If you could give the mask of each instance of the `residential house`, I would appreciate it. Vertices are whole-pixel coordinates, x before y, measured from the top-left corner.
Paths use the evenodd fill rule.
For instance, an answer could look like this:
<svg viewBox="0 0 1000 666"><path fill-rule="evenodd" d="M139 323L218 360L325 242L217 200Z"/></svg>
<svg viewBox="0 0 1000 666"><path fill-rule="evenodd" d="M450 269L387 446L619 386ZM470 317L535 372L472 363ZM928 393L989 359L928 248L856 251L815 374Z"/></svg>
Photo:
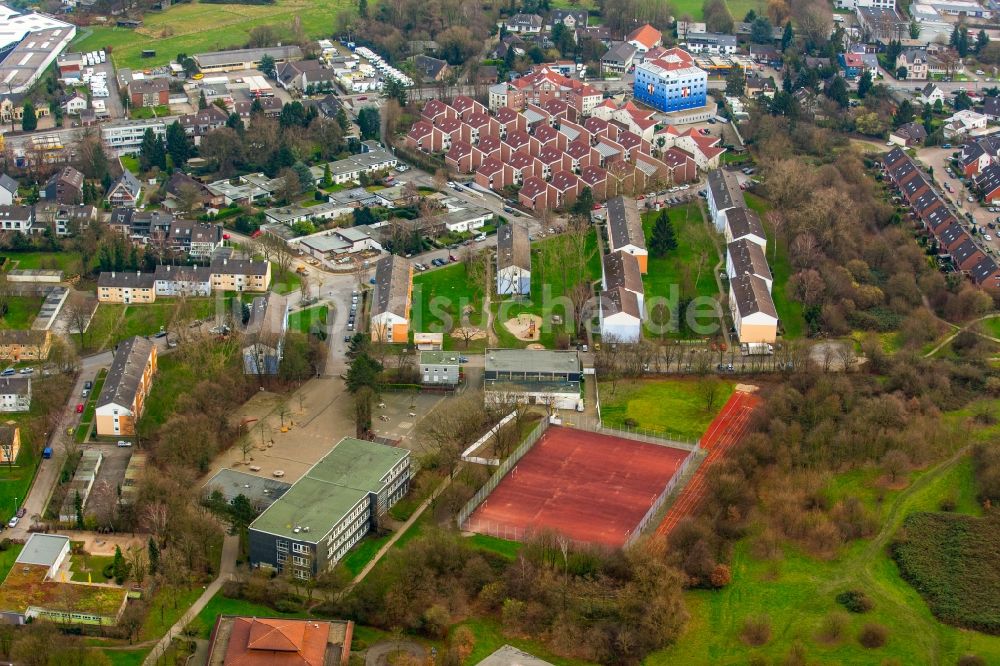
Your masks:
<svg viewBox="0 0 1000 666"><path fill-rule="evenodd" d="M79 90L60 97L60 105L66 115L79 116L81 112L87 109L87 98Z"/></svg>
<svg viewBox="0 0 1000 666"><path fill-rule="evenodd" d="M107 194L106 199L112 207L124 207L133 208L137 207L142 191L142 186L139 180L127 169L123 169L121 176L111 185Z"/></svg>
<svg viewBox="0 0 1000 666"><path fill-rule="evenodd" d="M157 265L153 274L154 288L154 295L159 296L209 296L212 292L211 268L201 266L178 266L166 264Z"/></svg>
<svg viewBox="0 0 1000 666"><path fill-rule="evenodd" d="M743 274L730 280L729 301L731 313L738 338L741 343L775 343L777 335L778 316L765 280L753 274Z"/></svg>
<svg viewBox="0 0 1000 666"><path fill-rule="evenodd" d="M983 108L982 113L987 116L989 120L995 122L1000 121L1000 97L992 96L987 96L983 98Z"/></svg>
<svg viewBox="0 0 1000 666"><path fill-rule="evenodd" d="M662 34L650 25L646 24L634 30L626 37L626 41L636 49L637 53L641 55L655 48L662 46Z"/></svg>
<svg viewBox="0 0 1000 666"><path fill-rule="evenodd" d="M0 231L19 231L26 234L34 232L33 226L34 222L34 209L29 206L12 205L10 206L0 206Z"/></svg>
<svg viewBox="0 0 1000 666"><path fill-rule="evenodd" d="M50 351L52 335L51 331L11 329L1 329L0 334L0 359L14 362L47 360Z"/></svg>
<svg viewBox="0 0 1000 666"><path fill-rule="evenodd" d="M8 206L13 204L18 197L18 182L6 174L0 174L0 206Z"/></svg>
<svg viewBox="0 0 1000 666"><path fill-rule="evenodd" d="M83 189L84 177L81 172L72 167L64 167L52 176L47 182L41 193L46 200L69 205L83 203Z"/></svg>
<svg viewBox="0 0 1000 666"><path fill-rule="evenodd" d="M908 80L921 81L928 79L928 70L929 66L927 52L925 49L917 49L916 48L903 50L896 58L895 67L897 71L901 68L905 68L905 78Z"/></svg>
<svg viewBox="0 0 1000 666"><path fill-rule="evenodd" d="M164 106L169 104L169 81L164 78L145 78L141 79L133 79L128 86L128 93L130 102L133 108Z"/></svg>
<svg viewBox="0 0 1000 666"><path fill-rule="evenodd" d="M185 253L193 259L198 260L204 260L210 258L216 249L223 245L223 236L222 227L218 224L186 220L174 220L169 229L166 241L168 245L173 251Z"/></svg>
<svg viewBox="0 0 1000 666"><path fill-rule="evenodd" d="M601 71L603 75L613 74L622 75L629 71L633 65L636 53L636 49L632 44L623 41L614 43L601 58Z"/></svg>
<svg viewBox="0 0 1000 666"><path fill-rule="evenodd" d="M422 81L426 83L437 82L441 81L447 78L451 70L447 62L444 60L421 54L413 57L412 62L416 71L420 74Z"/></svg>
<svg viewBox="0 0 1000 666"><path fill-rule="evenodd" d="M276 375L279 371L288 319L288 299L283 295L273 292L263 296L254 297L250 307L250 316L244 332L245 344L243 348L244 372L251 375Z"/></svg>
<svg viewBox="0 0 1000 666"><path fill-rule="evenodd" d="M609 291L621 288L634 294L638 302L639 311L644 312L644 288L640 266L635 256L625 252L610 252L603 255L602 268L602 290Z"/></svg>
<svg viewBox="0 0 1000 666"><path fill-rule="evenodd" d="M750 75L746 76L745 89L747 97L753 98L763 96L769 98L773 98L777 88L776 84L772 76L765 77L756 75Z"/></svg>
<svg viewBox="0 0 1000 666"><path fill-rule="evenodd" d="M853 80L859 78L864 67L862 56L858 53L848 52L846 53L839 53L837 56L838 63L843 76L849 80Z"/></svg>
<svg viewBox="0 0 1000 666"><path fill-rule="evenodd" d="M724 169L716 169L708 173L706 195L710 216L719 232L724 232L726 220L723 214L730 209L738 207L746 207L742 191L739 186L735 173Z"/></svg>
<svg viewBox="0 0 1000 666"><path fill-rule="evenodd" d="M637 205L635 199L618 196L607 201L607 228L609 239L609 248L611 252L621 251L636 256L641 272L645 274L647 270L648 253Z"/></svg>
<svg viewBox="0 0 1000 666"><path fill-rule="evenodd" d="M562 170L554 172L548 184L549 196L549 206L556 208L562 208L572 204L576 199L582 186L577 175L568 170Z"/></svg>
<svg viewBox="0 0 1000 666"><path fill-rule="evenodd" d="M1000 165L993 163L984 168L974 182L977 190L988 205L1000 200Z"/></svg>
<svg viewBox="0 0 1000 666"><path fill-rule="evenodd" d="M409 320L412 302L412 265L408 260L396 255L390 255L379 260L376 265L375 284L370 313L370 333L372 341L381 341L393 343L407 343L409 335Z"/></svg>
<svg viewBox="0 0 1000 666"><path fill-rule="evenodd" d="M98 219L97 210L93 205L63 205L55 203L40 203L35 205L35 223L41 227L46 227L55 232L57 236L63 237L74 234L83 229L87 228L90 224Z"/></svg>
<svg viewBox="0 0 1000 666"><path fill-rule="evenodd" d="M939 101L943 103L945 99L945 93L934 83L929 81L922 89L917 97L917 101L922 105L924 104L934 106L935 103Z"/></svg>
<svg viewBox="0 0 1000 666"><path fill-rule="evenodd" d="M687 33L683 43L684 48L691 53L717 55L732 55L736 53L738 48L738 41L736 35L706 32L692 32Z"/></svg>
<svg viewBox="0 0 1000 666"><path fill-rule="evenodd" d="M642 312L636 294L621 287L602 291L599 299L600 309L599 313L602 339L605 344L619 342L638 342L641 338Z"/></svg>
<svg viewBox="0 0 1000 666"><path fill-rule="evenodd" d="M598 166L585 166L580 171L580 179L582 187L589 187L595 199L602 200L606 197L608 174L606 170Z"/></svg>
<svg viewBox="0 0 1000 666"><path fill-rule="evenodd" d="M744 206L738 206L722 212L725 217L724 235L728 244L738 240L745 239L758 245L765 251L767 243L765 232L759 216L756 212Z"/></svg>
<svg viewBox="0 0 1000 666"><path fill-rule="evenodd" d="M25 412L30 410L32 393L30 376L12 376L10 377L0 377L0 412Z"/></svg>
<svg viewBox="0 0 1000 666"><path fill-rule="evenodd" d="M496 288L497 293L503 295L529 295L531 290L531 256L529 235L526 227L516 223L511 223L500 226L497 230L497 265Z"/></svg>
<svg viewBox="0 0 1000 666"><path fill-rule="evenodd" d="M271 262L239 259L222 258L213 260L210 265L213 291L265 292L269 289L271 278Z"/></svg>
<svg viewBox="0 0 1000 666"><path fill-rule="evenodd" d="M927 134L925 129L922 124L915 122L909 122L890 132L889 139L891 143L905 147L920 146L926 138Z"/></svg>
<svg viewBox="0 0 1000 666"><path fill-rule="evenodd" d="M536 14L517 13L511 16L505 21L500 23L508 32L524 34L536 34L541 32L544 23L542 17Z"/></svg>
<svg viewBox="0 0 1000 666"><path fill-rule="evenodd" d="M988 121L988 117L970 109L964 109L953 114L945 123L943 127L943 134L945 138L952 139L961 136L974 136L983 134L987 127Z"/></svg>
<svg viewBox="0 0 1000 666"><path fill-rule="evenodd" d="M562 23L567 28L576 34L577 29L584 29L587 27L589 15L587 9L555 9L550 12L549 19L552 28L558 23Z"/></svg>
<svg viewBox="0 0 1000 666"><path fill-rule="evenodd" d="M200 145L201 139L209 132L226 126L230 114L211 103L208 107L191 114L184 114L177 119L187 135L192 137L194 145ZM187 175L178 169L173 174Z"/></svg>
<svg viewBox="0 0 1000 666"><path fill-rule="evenodd" d="M518 193L518 200L521 205L531 210L538 211L545 210L555 206L550 205L550 191L547 182L540 176L536 176L532 175L525 178L521 184Z"/></svg>
<svg viewBox="0 0 1000 666"><path fill-rule="evenodd" d="M97 435L102 436L127 436L136 434L135 426L144 409L146 399L152 387L153 379L157 369L157 348L152 342L144 338L136 336L125 340L118 345L103 387L97 401L95 416Z"/></svg>
<svg viewBox="0 0 1000 666"><path fill-rule="evenodd" d="M155 301L156 295L154 275L137 271L105 271L100 273L97 284L98 301L102 303L133 304L151 303Z"/></svg>
<svg viewBox="0 0 1000 666"><path fill-rule="evenodd" d="M758 244L744 238L727 244L726 265L726 272L730 280L743 275L753 275L763 280L770 293L773 285L773 279L763 248Z"/></svg>

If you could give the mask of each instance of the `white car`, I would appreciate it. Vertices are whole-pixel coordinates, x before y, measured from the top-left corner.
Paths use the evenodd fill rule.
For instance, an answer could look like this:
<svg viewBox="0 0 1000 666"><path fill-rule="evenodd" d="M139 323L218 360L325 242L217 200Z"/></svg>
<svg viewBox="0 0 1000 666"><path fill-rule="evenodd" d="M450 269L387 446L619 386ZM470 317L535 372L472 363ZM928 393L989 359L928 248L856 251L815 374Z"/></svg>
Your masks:
<svg viewBox="0 0 1000 666"><path fill-rule="evenodd" d="M992 236L989 234L983 234L983 238L987 241L992 241Z"/></svg>
<svg viewBox="0 0 1000 666"><path fill-rule="evenodd" d="M975 197L970 195L970 196L967 197L968 202L971 203L975 202Z"/></svg>
<svg viewBox="0 0 1000 666"><path fill-rule="evenodd" d="M16 515L12 517L8 523L8 528L12 528L16 527L19 521L19 519Z"/></svg>

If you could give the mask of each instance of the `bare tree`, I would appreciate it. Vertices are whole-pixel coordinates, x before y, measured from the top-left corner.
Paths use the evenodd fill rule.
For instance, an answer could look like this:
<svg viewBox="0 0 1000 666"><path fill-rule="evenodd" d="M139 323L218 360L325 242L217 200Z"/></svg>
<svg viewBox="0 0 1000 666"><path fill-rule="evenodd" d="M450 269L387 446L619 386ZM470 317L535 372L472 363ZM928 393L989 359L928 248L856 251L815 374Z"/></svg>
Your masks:
<svg viewBox="0 0 1000 666"><path fill-rule="evenodd" d="M148 571L148 559L146 549L143 547L130 546L125 553L126 559L129 565L130 574L135 580L138 585L142 586Z"/></svg>
<svg viewBox="0 0 1000 666"><path fill-rule="evenodd" d="M94 301L82 292L72 291L63 309L69 322L68 332L77 334L79 338L80 348L87 348L90 337L88 330L90 320L96 308Z"/></svg>

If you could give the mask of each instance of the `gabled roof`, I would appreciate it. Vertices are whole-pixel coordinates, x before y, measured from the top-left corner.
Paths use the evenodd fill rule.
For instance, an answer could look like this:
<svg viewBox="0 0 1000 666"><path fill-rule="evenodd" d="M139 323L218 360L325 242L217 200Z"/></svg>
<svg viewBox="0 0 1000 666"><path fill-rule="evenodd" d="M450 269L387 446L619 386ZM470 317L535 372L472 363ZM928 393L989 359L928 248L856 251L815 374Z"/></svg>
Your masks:
<svg viewBox="0 0 1000 666"><path fill-rule="evenodd" d="M17 194L18 182L6 174L0 174L0 188L12 194Z"/></svg>
<svg viewBox="0 0 1000 666"><path fill-rule="evenodd" d="M607 201L607 225L612 251L631 245L645 250L646 246L641 221L636 203L634 199L618 196Z"/></svg>
<svg viewBox="0 0 1000 666"><path fill-rule="evenodd" d="M1000 272L1000 268L994 259L988 256L984 256L981 260L969 269L970 277L978 284L982 284L991 277L995 277Z"/></svg>
<svg viewBox="0 0 1000 666"><path fill-rule="evenodd" d="M659 44L662 40L662 36L660 32L647 23L631 32L627 37L627 41L635 41L649 49L653 48Z"/></svg>
<svg viewBox="0 0 1000 666"><path fill-rule="evenodd" d="M411 284L411 268L409 262L405 259L396 255L390 255L379 260L376 266L376 282L372 307L372 316L388 312L403 318L407 316L409 296Z"/></svg>
<svg viewBox="0 0 1000 666"><path fill-rule="evenodd" d="M744 238L750 236L755 236L762 239L766 239L766 235L759 216L756 212L748 208L740 206L729 210L725 214L730 233L734 239Z"/></svg>
<svg viewBox="0 0 1000 666"><path fill-rule="evenodd" d="M566 191L579 185L579 179L577 175L569 171L563 170L553 173L550 183L550 186L560 191Z"/></svg>
<svg viewBox="0 0 1000 666"><path fill-rule="evenodd" d="M730 283L737 308L741 318L760 313L777 319L778 317L773 301L764 280L753 274L744 274L733 278Z"/></svg>
<svg viewBox="0 0 1000 666"><path fill-rule="evenodd" d="M511 223L499 227L497 231L497 265L499 270L510 267L516 267L530 271L531 267L530 242L527 228L519 224Z"/></svg>
<svg viewBox="0 0 1000 666"><path fill-rule="evenodd" d="M0 377L0 395L8 395L31 396L31 378L27 376L12 376L10 377Z"/></svg>
<svg viewBox="0 0 1000 666"><path fill-rule="evenodd" d="M115 404L128 408L134 404L136 396L145 367L153 351L154 346L152 342L142 337L134 336L120 343L115 352L112 364L97 402L98 408L111 404Z"/></svg>
<svg viewBox="0 0 1000 666"><path fill-rule="evenodd" d="M586 185L593 186L599 183L604 182L607 178L607 171L601 167L595 165L591 165L586 167L581 171L580 178Z"/></svg>
<svg viewBox="0 0 1000 666"><path fill-rule="evenodd" d="M992 164L983 169L975 181L976 186L984 195L988 195L996 190L1000 187L1000 165Z"/></svg>
<svg viewBox="0 0 1000 666"><path fill-rule="evenodd" d="M717 211L744 205L743 193L739 188L735 175L723 169L716 169L707 174L707 184Z"/></svg>
<svg viewBox="0 0 1000 666"><path fill-rule="evenodd" d="M642 319L637 294L622 287L614 288L602 292L602 314L607 317L622 313L629 315L637 319Z"/></svg>
<svg viewBox="0 0 1000 666"><path fill-rule="evenodd" d="M951 253L957 266L962 267L966 265L971 260L977 263L984 254L982 251L970 237L955 248Z"/></svg>
<svg viewBox="0 0 1000 666"><path fill-rule="evenodd" d="M476 172L488 176L495 174L503 170L504 165L501 161L493 157L489 157L477 168Z"/></svg>
<svg viewBox="0 0 1000 666"><path fill-rule="evenodd" d="M151 289L154 287L154 279L153 274L134 271L105 271L100 273L98 280L98 288L118 288Z"/></svg>
<svg viewBox="0 0 1000 666"><path fill-rule="evenodd" d="M138 180L128 169L124 169L122 174L112 185L109 191L109 195L117 190L125 190L133 198L137 198L142 188L141 184Z"/></svg>
<svg viewBox="0 0 1000 666"><path fill-rule="evenodd" d="M538 196L546 192L547 188L547 184L545 180L537 176L532 176L525 179L519 191L519 195L532 200Z"/></svg>
<svg viewBox="0 0 1000 666"><path fill-rule="evenodd" d="M533 164L534 159L531 155L524 151L516 151L510 155L507 164L514 169L525 169Z"/></svg>
<svg viewBox="0 0 1000 666"><path fill-rule="evenodd" d="M435 80L448 65L446 61L421 54L413 57L413 66L422 74L425 79L430 79Z"/></svg>
<svg viewBox="0 0 1000 666"><path fill-rule="evenodd" d="M228 638L224 658L218 662L230 666L322 666L327 662L328 638L331 633L330 623L313 620L298 620L294 619L237 617L232 620L230 632L219 632Z"/></svg>
<svg viewBox="0 0 1000 666"><path fill-rule="evenodd" d="M731 261L734 275L752 274L769 281L773 279L764 252L760 245L744 238L728 244L727 251Z"/></svg>
<svg viewBox="0 0 1000 666"><path fill-rule="evenodd" d="M620 287L641 294L644 290L638 259L629 252L610 252L604 255L603 264L606 289L611 290Z"/></svg>

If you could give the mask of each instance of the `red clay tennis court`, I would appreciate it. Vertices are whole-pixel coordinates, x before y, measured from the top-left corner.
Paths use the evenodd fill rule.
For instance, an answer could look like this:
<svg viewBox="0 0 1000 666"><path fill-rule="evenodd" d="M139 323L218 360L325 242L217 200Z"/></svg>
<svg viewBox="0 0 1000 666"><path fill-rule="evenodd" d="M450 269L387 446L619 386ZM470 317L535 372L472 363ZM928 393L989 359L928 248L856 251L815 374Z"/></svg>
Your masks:
<svg viewBox="0 0 1000 666"><path fill-rule="evenodd" d="M686 450L560 426L550 426L536 445L525 455L470 517L463 528L470 531L518 540L523 539L532 532L553 530L575 541L621 547L661 493L688 454Z"/></svg>

